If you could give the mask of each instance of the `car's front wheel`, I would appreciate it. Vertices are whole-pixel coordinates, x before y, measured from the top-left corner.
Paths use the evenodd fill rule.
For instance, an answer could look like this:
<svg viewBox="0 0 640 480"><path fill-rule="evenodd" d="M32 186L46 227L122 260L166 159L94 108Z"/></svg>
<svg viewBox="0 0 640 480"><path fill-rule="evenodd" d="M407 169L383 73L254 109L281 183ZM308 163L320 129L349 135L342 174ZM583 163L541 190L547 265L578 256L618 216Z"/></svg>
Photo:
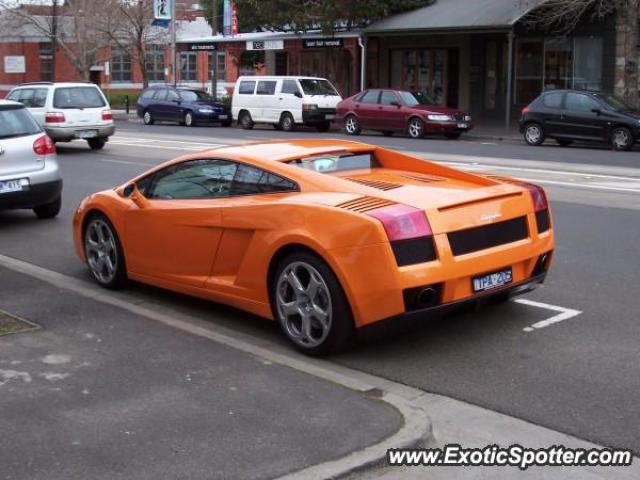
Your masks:
<svg viewBox="0 0 640 480"><path fill-rule="evenodd" d="M417 139L423 138L425 134L425 126L423 121L420 118L414 117L409 120L408 127L408 132L410 137Z"/></svg>
<svg viewBox="0 0 640 480"><path fill-rule="evenodd" d="M124 253L115 229L107 217L102 214L94 214L87 222L84 232L84 246L87 263L90 272L96 281L103 287L114 289L123 286L127 279Z"/></svg>
<svg viewBox="0 0 640 480"><path fill-rule="evenodd" d="M311 253L301 252L289 255L280 262L275 273L271 287L271 298L274 314L282 330L295 347L309 355L325 355L339 351L348 345L352 339L354 330L351 310L343 290L336 276L326 263Z"/></svg>
<svg viewBox="0 0 640 480"><path fill-rule="evenodd" d="M524 130L524 138L527 144L533 146L538 146L543 143L545 139L545 135L541 125L537 123L534 122L527 124Z"/></svg>
<svg viewBox="0 0 640 480"><path fill-rule="evenodd" d="M632 149L634 141L633 137L630 131L625 127L618 127L612 130L611 137L611 144L615 150L620 151L627 151Z"/></svg>

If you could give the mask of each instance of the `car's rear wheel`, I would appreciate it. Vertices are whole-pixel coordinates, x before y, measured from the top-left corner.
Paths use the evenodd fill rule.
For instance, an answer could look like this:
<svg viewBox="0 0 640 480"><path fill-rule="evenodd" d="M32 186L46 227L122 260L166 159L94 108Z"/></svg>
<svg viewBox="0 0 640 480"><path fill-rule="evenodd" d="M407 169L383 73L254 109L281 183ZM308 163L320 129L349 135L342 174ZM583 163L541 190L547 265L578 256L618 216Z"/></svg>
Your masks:
<svg viewBox="0 0 640 480"><path fill-rule="evenodd" d="M412 117L409 121L408 126L408 133L411 138L419 139L424 137L425 133L425 127L424 123L421 119L416 117Z"/></svg>
<svg viewBox="0 0 640 480"><path fill-rule="evenodd" d="M186 112L184 116L184 120L183 121L184 125L188 127L192 127L196 125L196 122L194 116L192 112Z"/></svg>
<svg viewBox="0 0 640 480"><path fill-rule="evenodd" d="M155 120L154 119L152 115L149 111L145 111L143 115L143 123L146 125L153 125Z"/></svg>
<svg viewBox="0 0 640 480"><path fill-rule="evenodd" d="M618 151L627 151L632 149L634 141L633 137L630 131L625 127L617 127L612 130L611 136L611 144L614 149Z"/></svg>
<svg viewBox="0 0 640 480"><path fill-rule="evenodd" d="M295 123L292 115L288 112L284 112L281 116L279 123L280 129L287 132L291 132L295 130Z"/></svg>
<svg viewBox="0 0 640 480"><path fill-rule="evenodd" d="M346 117L344 127L345 133L348 135L359 135L361 132L361 127L357 118L355 115L350 115Z"/></svg>
<svg viewBox="0 0 640 480"><path fill-rule="evenodd" d="M537 123L533 122L526 125L524 131L524 138L527 144L533 146L538 146L542 144L545 139L545 135L541 125Z"/></svg>
<svg viewBox="0 0 640 480"><path fill-rule="evenodd" d="M573 142L572 140L562 139L556 139L556 141L560 146L565 147L570 146Z"/></svg>
<svg viewBox="0 0 640 480"><path fill-rule="evenodd" d="M324 355L336 352L346 347L353 337L354 328L351 310L343 290L336 276L325 262L311 253L301 252L291 254L283 259L277 267L271 287L271 298L274 314L287 338L300 350L311 355Z"/></svg>
<svg viewBox="0 0 640 480"><path fill-rule="evenodd" d="M84 246L87 263L90 272L96 281L103 287L114 289L123 286L127 278L124 254L116 230L104 214L95 214L87 221L84 233Z"/></svg>
<svg viewBox="0 0 640 480"><path fill-rule="evenodd" d="M238 122L243 129L248 130L253 129L254 125L254 123L249 112L245 111L244 111L239 114Z"/></svg>
<svg viewBox="0 0 640 480"><path fill-rule="evenodd" d="M33 210L36 216L40 219L50 219L56 217L59 213L61 209L61 196L58 196L56 199L49 203L35 207Z"/></svg>
<svg viewBox="0 0 640 480"><path fill-rule="evenodd" d="M319 132L324 133L329 131L331 126L331 123L329 122L323 122L317 125L316 126L316 130Z"/></svg>
<svg viewBox="0 0 640 480"><path fill-rule="evenodd" d="M93 150L101 150L105 145L106 144L106 140L98 138L93 138L88 140L87 140L89 147Z"/></svg>
<svg viewBox="0 0 640 480"><path fill-rule="evenodd" d="M456 132L452 133L445 133L445 137L448 139L452 140L456 140L460 138L461 134L462 133Z"/></svg>

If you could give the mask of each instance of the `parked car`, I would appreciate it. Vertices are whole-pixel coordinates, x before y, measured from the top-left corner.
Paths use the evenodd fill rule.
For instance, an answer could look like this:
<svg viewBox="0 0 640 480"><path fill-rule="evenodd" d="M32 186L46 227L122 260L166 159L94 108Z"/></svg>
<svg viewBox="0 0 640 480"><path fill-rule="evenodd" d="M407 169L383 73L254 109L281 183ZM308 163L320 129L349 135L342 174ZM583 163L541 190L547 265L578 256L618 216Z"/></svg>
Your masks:
<svg viewBox="0 0 640 480"><path fill-rule="evenodd" d="M36 82L21 85L11 90L6 98L10 100L18 101L26 106L34 117L44 128L48 136L55 142L69 142L76 139L86 140L92 150L102 149L115 130L112 113L108 101L99 87L93 83Z"/></svg>
<svg viewBox="0 0 640 480"><path fill-rule="evenodd" d="M328 131L336 114L336 105L343 99L333 85L326 79L313 77L264 77L239 77L235 85L232 100L232 111L240 126L245 129L252 129L255 123L265 123L272 124L275 128L286 131L293 131L297 125L311 126L322 132Z"/></svg>
<svg viewBox="0 0 640 480"><path fill-rule="evenodd" d="M75 249L97 283L106 288L121 287L130 279L225 303L277 321L292 344L307 354L326 354L347 346L355 329L398 316L430 316L464 305L480 303L489 296L502 299L534 289L543 282L551 265L554 247L554 231L547 197L541 187L502 177L483 176L438 165L410 155L372 145L328 139L324 140L293 140L226 147L185 156L150 169L117 188L94 194L82 201L73 220Z"/></svg>
<svg viewBox="0 0 640 480"><path fill-rule="evenodd" d="M230 108L215 100L210 95L203 91L191 88L162 85L148 87L140 96L137 105L137 116L143 119L144 124L150 125L158 121L173 121L189 127L204 124L219 123L223 126L230 126L232 122Z"/></svg>
<svg viewBox="0 0 640 480"><path fill-rule="evenodd" d="M359 135L363 129L380 131L385 135L389 136L396 132L407 132L413 138L422 138L426 134L435 133L442 134L451 139L458 139L463 132L467 132L474 128L471 116L457 109L435 105L433 101L426 95L403 90L383 89L370 89L359 93L340 102L337 107L337 120L343 124L345 133L349 135Z"/></svg>
<svg viewBox="0 0 640 480"><path fill-rule="evenodd" d="M54 144L23 104L0 99L0 210L17 209L32 209L39 218L46 219L56 217L61 207L62 181L58 166L56 151Z"/></svg>
<svg viewBox="0 0 640 480"><path fill-rule="evenodd" d="M527 144L534 146L540 145L548 138L555 139L561 146L567 146L576 141L607 143L617 150L630 150L640 139L640 111L627 105L621 100L609 94L575 90L553 90L544 92L521 111L520 130Z"/></svg>

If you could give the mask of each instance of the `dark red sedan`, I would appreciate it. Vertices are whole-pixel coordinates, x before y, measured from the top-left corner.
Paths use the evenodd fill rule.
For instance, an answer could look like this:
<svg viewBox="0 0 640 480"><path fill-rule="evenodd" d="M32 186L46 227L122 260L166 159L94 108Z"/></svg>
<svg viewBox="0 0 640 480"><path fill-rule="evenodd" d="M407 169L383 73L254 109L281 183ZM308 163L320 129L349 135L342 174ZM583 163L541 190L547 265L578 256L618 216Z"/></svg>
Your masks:
<svg viewBox="0 0 640 480"><path fill-rule="evenodd" d="M345 133L349 135L358 135L363 129L379 131L388 136L400 131L407 132L413 138L422 138L425 134L434 133L444 134L447 138L456 139L464 132L470 131L473 127L471 116L459 110L436 105L425 95L408 91L385 89L369 89L341 101L337 106L336 119L344 125Z"/></svg>

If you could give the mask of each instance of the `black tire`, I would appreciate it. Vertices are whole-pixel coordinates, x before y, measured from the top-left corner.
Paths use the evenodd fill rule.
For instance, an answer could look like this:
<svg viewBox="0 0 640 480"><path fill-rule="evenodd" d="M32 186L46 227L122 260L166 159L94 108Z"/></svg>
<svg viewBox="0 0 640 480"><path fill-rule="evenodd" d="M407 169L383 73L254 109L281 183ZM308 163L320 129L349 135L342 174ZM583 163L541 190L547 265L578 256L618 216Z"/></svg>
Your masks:
<svg viewBox="0 0 640 480"><path fill-rule="evenodd" d="M424 138L426 131L424 121L417 117L411 117L408 122L407 127L407 131L410 137L415 139L419 139Z"/></svg>
<svg viewBox="0 0 640 480"><path fill-rule="evenodd" d="M387 131L382 131L382 134L386 137L390 137L392 136L394 132L392 131L385 130Z"/></svg>
<svg viewBox="0 0 640 480"><path fill-rule="evenodd" d="M556 141L559 145L563 147L567 147L571 145L573 142L572 140L562 139L556 139Z"/></svg>
<svg viewBox="0 0 640 480"><path fill-rule="evenodd" d="M344 130L347 135L359 135L361 132L361 127L358 118L354 115L349 115L345 118L344 125Z"/></svg>
<svg viewBox="0 0 640 480"><path fill-rule="evenodd" d="M323 356L338 352L349 346L353 339L355 330L351 308L341 285L330 267L319 257L309 252L296 252L285 257L279 263L269 286L271 303L274 316L288 340L299 350L306 354L314 356ZM330 310L329 324L327 328L323 329L320 322L316 320L316 329L326 332L321 342L313 345L305 344L295 337L291 332L296 329L294 322L288 322L283 317L283 312L277 299L279 294L278 289L283 271L301 265L308 265L318 273L324 285L317 288L315 298L305 297L308 305L313 305L308 309L309 314L314 315L318 299L325 299L325 307L328 302ZM281 281L285 283L282 295L292 294L297 297L293 290L289 292L285 291L290 287L286 280ZM304 278L298 274L302 286L304 286ZM300 319L300 331L302 331L302 315L298 315ZM326 303L325 292L328 292L329 301ZM307 288L311 285L309 276L307 282Z"/></svg>
<svg viewBox="0 0 640 480"><path fill-rule="evenodd" d="M628 151L632 149L634 144L634 139L629 129L625 127L615 127L611 133L610 141L612 146L614 150L619 151Z"/></svg>
<svg viewBox="0 0 640 480"><path fill-rule="evenodd" d="M100 150L104 147L106 143L106 139L97 138L87 139L88 144L92 151L93 150Z"/></svg>
<svg viewBox="0 0 640 480"><path fill-rule="evenodd" d="M254 125L254 123L249 112L245 111L242 111L239 115L238 119L238 123L241 127L242 129L249 130L253 129Z"/></svg>
<svg viewBox="0 0 640 480"><path fill-rule="evenodd" d="M192 127L196 126L196 121L194 117L193 112L187 111L184 116L182 124L188 127Z"/></svg>
<svg viewBox="0 0 640 480"><path fill-rule="evenodd" d="M461 134L460 132L456 132L454 133L445 133L445 137L448 139L453 140L457 140L460 138Z"/></svg>
<svg viewBox="0 0 640 480"><path fill-rule="evenodd" d="M318 132L325 133L329 131L331 127L331 123L329 122L324 122L317 125L316 124L316 129Z"/></svg>
<svg viewBox="0 0 640 480"><path fill-rule="evenodd" d="M146 125L153 125L155 121L150 111L145 110L143 113L143 123Z"/></svg>
<svg viewBox="0 0 640 480"><path fill-rule="evenodd" d="M49 203L35 207L33 210L36 216L40 219L51 219L56 217L59 213L61 209L61 196L58 196L56 199Z"/></svg>
<svg viewBox="0 0 640 480"><path fill-rule="evenodd" d="M542 125L535 122L531 122L526 124L524 128L524 138L526 143L531 146L539 146L544 142L546 137Z"/></svg>
<svg viewBox="0 0 640 480"><path fill-rule="evenodd" d="M295 130L295 122L293 116L288 112L283 112L280 118L279 125L280 129L287 132L291 132Z"/></svg>
<svg viewBox="0 0 640 480"><path fill-rule="evenodd" d="M85 222L83 233L83 246L87 260L87 265L90 273L99 285L108 289L118 289L124 286L127 282L126 263L124 253L116 230L113 225L105 215L101 213L93 213ZM101 222L104 228L108 228L112 235L113 241L115 245L115 254L112 262L115 268L113 276L107 280L103 278L101 279L91 267L90 252L88 246L88 239L89 231L95 222ZM97 258L92 256L91 258Z"/></svg>

